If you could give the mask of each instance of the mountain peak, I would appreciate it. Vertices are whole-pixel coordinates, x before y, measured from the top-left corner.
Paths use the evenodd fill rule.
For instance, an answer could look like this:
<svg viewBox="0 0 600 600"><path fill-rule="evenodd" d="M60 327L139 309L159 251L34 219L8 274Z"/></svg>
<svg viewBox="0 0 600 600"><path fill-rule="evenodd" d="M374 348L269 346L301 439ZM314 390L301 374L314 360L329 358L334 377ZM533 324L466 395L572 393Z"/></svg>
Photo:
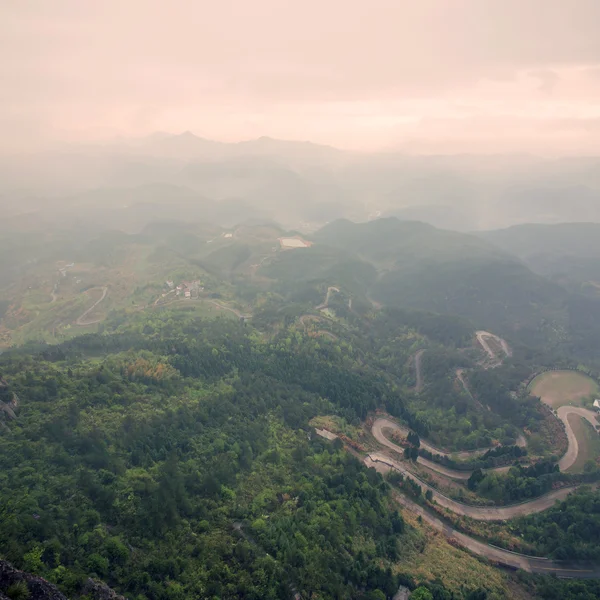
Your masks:
<svg viewBox="0 0 600 600"><path fill-rule="evenodd" d="M187 130L179 134L172 136L181 139L199 139L198 137L189 130Z"/></svg>

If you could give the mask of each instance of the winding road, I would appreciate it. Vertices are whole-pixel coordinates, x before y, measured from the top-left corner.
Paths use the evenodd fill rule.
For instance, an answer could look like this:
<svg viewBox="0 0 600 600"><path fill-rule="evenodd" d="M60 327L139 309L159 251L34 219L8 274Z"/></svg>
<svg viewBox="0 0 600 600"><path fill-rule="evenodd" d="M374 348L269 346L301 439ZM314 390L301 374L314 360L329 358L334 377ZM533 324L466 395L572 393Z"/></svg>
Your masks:
<svg viewBox="0 0 600 600"><path fill-rule="evenodd" d="M493 361L490 367L494 367L499 366L502 362L502 358L497 357L496 354L489 344L488 339L494 340L495 342L499 344L506 357L512 356L512 351L511 349L505 340L494 334L483 330L476 331L476 336L479 343L488 355L491 360Z"/></svg>
<svg viewBox="0 0 600 600"><path fill-rule="evenodd" d="M563 578L600 578L600 568L596 566L554 561L543 557L530 556L503 549L486 543L471 537L453 528L427 509L400 493L395 493L394 497L397 502L415 514L449 539L454 540L462 547L477 555L482 556L489 560L514 569L521 569L529 572L552 575ZM382 474L393 468L408 476L427 489L431 488L411 475L397 468L395 462L384 456L374 454L364 458L364 464L368 467L372 467ZM560 490L558 495L554 492L539 499L550 507L558 499L565 497L573 488ZM522 504L500 509L478 509L483 511L500 510L516 512L526 504ZM433 491L433 497L442 507L445 497ZM490 519L488 514L482 520L496 520L506 515L496 515ZM473 508L457 503L453 504L466 508Z"/></svg>
<svg viewBox="0 0 600 600"><path fill-rule="evenodd" d="M576 462L579 450L577 439L567 418L571 413L584 418L595 428L597 424L595 413L584 408L568 406L558 408L558 417L565 425L568 441L568 447L567 451L558 463L560 471L566 471ZM397 431L407 437L409 429L386 418L377 418L372 425L372 434L379 443L397 452L402 453L403 449L391 441L384 435L383 430L387 429ZM442 465L419 455L417 462L430 469L452 479L461 481L468 480L472 472L453 469ZM420 446L431 453L461 459L467 459L476 457L486 452L489 448L470 451L465 451L453 453L449 453L436 447L421 439ZM508 471L511 467L498 467L483 470L502 473ZM526 447L526 440L522 434L516 441L517 446Z"/></svg>
<svg viewBox="0 0 600 600"><path fill-rule="evenodd" d="M333 286L329 286L327 290L323 303L315 307L316 310L320 310L328 307L329 302L330 298L332 292L336 292L338 293L340 292L339 288Z"/></svg>
<svg viewBox="0 0 600 600"><path fill-rule="evenodd" d="M579 450L578 441L567 418L570 414L574 414L584 418L596 429L598 423L596 420L596 413L584 408L569 406L562 406L557 409L558 418L564 423L566 430L568 442L568 447L566 452L558 463L560 470L565 471L571 467L576 462Z"/></svg>
<svg viewBox="0 0 600 600"><path fill-rule="evenodd" d="M399 431L406 436L410 430L386 418L378 418L373 424L372 429L373 437L381 444L401 454L404 450L385 437L383 430L388 429ZM421 456L418 456L417 462L425 467L449 478L460 481L464 481L468 480L473 471L463 471L450 468ZM451 454L437 448L421 439L420 443L421 447L433 453L451 457L449 456L472 458L478 454L471 454L467 451ZM511 468L509 467L499 467L485 470L485 471L506 472ZM488 449L472 451L475 453L482 453L487 451Z"/></svg>
<svg viewBox="0 0 600 600"><path fill-rule="evenodd" d="M221 309L228 311L236 315L240 319L248 320L253 316L250 314L243 314L238 310L223 304L217 301L213 300L206 300L207 302L216 306ZM205 299L200 299L203 300Z"/></svg>
<svg viewBox="0 0 600 600"><path fill-rule="evenodd" d="M300 324L304 327L306 333L307 327L307 321L312 321L318 324L323 318L315 315L302 315L299 319ZM312 334L316 336L320 335L329 339L332 341L338 341L339 337L331 332L330 331L319 329Z"/></svg>
<svg viewBox="0 0 600 600"><path fill-rule="evenodd" d="M383 434L382 429L388 429L395 430L407 436L410 430L406 427L394 422L384 417L380 417L375 420L372 426L372 433L378 442L398 452L402 452L404 450L386 438ZM434 454L437 454L454 457L458 459L467 459L479 456L486 452L491 448L485 448L468 451L462 451L451 453L437 447L422 439L420 442L421 447Z"/></svg>
<svg viewBox="0 0 600 600"><path fill-rule="evenodd" d="M365 460L366 466L373 466L375 462L381 465L379 470L396 470L405 477L414 481L426 491L431 491L433 500L440 506L445 508L458 515L466 516L479 521L503 521L544 511L554 505L557 500L564 500L576 487L571 487L554 490L536 498L522 503L497 507L480 507L463 504L444 495L411 472L399 462L380 452L370 454Z"/></svg>
<svg viewBox="0 0 600 600"><path fill-rule="evenodd" d="M400 463L382 453L370 454L370 460L384 464L410 478L431 490L438 504L458 514L467 516L479 520L505 520L543 511L552 506L556 500L565 498L574 488L562 488L518 505L499 507L475 507L466 505L451 499L442 494L420 479ZM579 407L563 406L558 409L558 416L565 425L568 439L568 450L558 463L561 471L565 471L576 462L578 454L578 442L567 418L571 413L587 419L595 428L596 424L595 415L592 411ZM379 418L374 421L371 430L374 438L382 445L402 455L403 449L383 435L386 429L408 434L408 429L386 418ZM449 478L460 481L468 480L472 472L452 469L419 456L416 462ZM450 455L421 439L421 447L431 452L448 456ZM506 472L511 468L510 466L490 469L486 471ZM459 456L466 453L458 453L453 456Z"/></svg>
<svg viewBox="0 0 600 600"><path fill-rule="evenodd" d="M103 287L102 289L103 291L102 296L90 307L76 320L76 325L81 326L85 326L95 324L101 321L103 319L97 319L89 321L85 321L85 318L104 300L106 296L108 291L108 287Z"/></svg>
<svg viewBox="0 0 600 600"><path fill-rule="evenodd" d="M516 569L520 569L530 572L544 574L552 574L564 578L595 578L600 577L600 570L596 567L583 567L579 565L555 562L546 558L529 556L502 549L485 543L470 537L460 532L448 525L421 506L401 494L395 494L395 500L406 508L419 516L426 522L446 537L456 540L460 545L477 555L482 556L491 561Z"/></svg>
<svg viewBox="0 0 600 600"><path fill-rule="evenodd" d="M474 398L468 387L466 382L463 376L464 371L466 370L464 368L460 368L456 370L456 376L457 378L460 382L461 383L464 390L471 399L475 399Z"/></svg>

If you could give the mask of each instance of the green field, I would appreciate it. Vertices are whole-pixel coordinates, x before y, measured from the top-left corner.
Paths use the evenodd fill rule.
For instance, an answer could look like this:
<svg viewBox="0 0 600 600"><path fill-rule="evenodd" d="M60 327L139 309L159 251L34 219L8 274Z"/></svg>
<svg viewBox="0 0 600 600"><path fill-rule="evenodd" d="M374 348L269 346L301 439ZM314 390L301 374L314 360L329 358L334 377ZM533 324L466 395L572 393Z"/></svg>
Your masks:
<svg viewBox="0 0 600 600"><path fill-rule="evenodd" d="M567 471L571 473L579 473L583 472L586 461L593 460L600 456L600 437L587 420L575 414L571 414L567 417L578 442L578 453L576 462Z"/></svg>
<svg viewBox="0 0 600 600"><path fill-rule="evenodd" d="M535 378L530 384L529 389L531 394L540 398L541 400L555 409L563 405L584 406L589 406L590 402L585 401L599 393L599 388L597 383L589 377L579 372L566 370L562 371L549 371L542 374Z"/></svg>

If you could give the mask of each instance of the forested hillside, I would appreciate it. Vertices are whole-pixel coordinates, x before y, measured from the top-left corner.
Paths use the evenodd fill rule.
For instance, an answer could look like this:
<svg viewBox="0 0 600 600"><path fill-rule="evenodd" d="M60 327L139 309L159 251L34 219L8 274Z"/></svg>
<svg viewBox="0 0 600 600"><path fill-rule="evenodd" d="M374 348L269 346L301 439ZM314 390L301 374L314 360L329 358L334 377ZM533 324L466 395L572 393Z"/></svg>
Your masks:
<svg viewBox="0 0 600 600"><path fill-rule="evenodd" d="M314 234L315 246L300 252L284 253L273 258L260 272L281 282L280 289L289 291L298 287L299 282L326 282L332 286L342 281L359 302L373 302L387 306L404 307L460 316L470 321L476 328L492 330L531 347L541 347L586 357L592 348L598 348L599 333L596 323L600 321L600 303L597 298L586 296L532 271L521 261L521 257L510 253L511 243L501 249L488 241L472 235L440 230L425 224L388 218L360 224L342 220L331 223ZM350 267L354 275L352 280L346 275Z"/></svg>
<svg viewBox="0 0 600 600"><path fill-rule="evenodd" d="M600 223L563 223L554 225L532 224L518 225L505 229L481 232L477 235L504 250L519 257L534 271L542 275L574 284L579 279L580 284L590 279L594 280L600 276L597 265L600 254Z"/></svg>
<svg viewBox="0 0 600 600"><path fill-rule="evenodd" d="M247 598L391 598L401 584L413 590L422 584L436 599L505 598L507 581L471 557L473 578L458 586L453 567L433 558L431 531L397 504L398 492L426 503L432 499L413 480L385 479L361 462L379 450L369 426L382 412L409 430L399 455L407 471L456 501L501 506L597 479L598 468L588 464L585 474L559 473L555 463L566 447L566 435L555 418L523 384L536 371L556 365L594 370L595 299L576 294L528 270L524 264L477 237L441 231L426 225L386 219L367 224L333 223L293 251L278 242L284 231L269 222L249 223L230 232L208 225L155 223L136 235L108 231L81 244L75 256L81 265L54 260L72 247L62 233L49 248L50 257L22 262L24 273L7 295L5 325L25 320L28 343L10 346L0 357L0 502L2 558L59 586L68 596L77 597L91 575L132 599ZM576 545L578 558L595 558L594 539L579 540L574 529L557 532L555 542L539 544L540 551L560 560L569 545ZM98 301L108 289L107 309L87 328L74 327L86 309L80 298ZM555 512L522 521L523 543L530 550L536 530L547 530ZM577 526L587 520L580 504L569 509ZM330 427L334 441L322 439L312 427ZM479 327L506 335L509 344L491 333L483 344ZM550 598L544 582L526 583ZM445 478L443 468L459 474Z"/></svg>
<svg viewBox="0 0 600 600"><path fill-rule="evenodd" d="M397 412L405 410L390 388L356 369L346 351L295 334L266 345L259 343L251 329L228 321L205 322L167 313L147 323L144 336L129 330L106 336L87 336L36 352L31 349L6 353L0 361L4 380L19 399L19 418L8 422L0 440L2 463L0 486L2 519L1 540L4 555L18 566L55 582L69 594L75 594L89 574L106 580L112 587L135 598L239 597L280 599L295 590L324 597L378 597L392 594L400 580L388 569L409 552L414 535L395 509L384 481L337 445L310 436L309 418L334 411L354 420L385 401Z"/></svg>
<svg viewBox="0 0 600 600"><path fill-rule="evenodd" d="M70 596L76 596L88 576L99 578L131 599L205 598L286 598L298 591L302 597L379 599L392 596L399 584L427 586L442 598L470 598L479 590L487 599L502 597L488 576L461 589L414 572L424 533L403 518L387 483L372 470L367 470L339 441L329 442L316 436L308 421L320 415L336 415L355 429L377 407L399 417L422 435L446 445L472 449L497 438L510 443L524 423L535 430L536 416L514 411L513 426L493 411L481 411L473 401L457 392L446 376L456 363L469 364L469 358L453 358L453 349L468 343L473 331L460 319L404 310L386 309L349 327L335 340L312 335L299 321L279 326L269 337L249 325L226 319L202 320L189 313L165 309L124 319L117 314L106 322L104 334L87 334L55 346L29 344L0 356L4 401L18 397L17 419L5 418L0 443L1 456L0 495L3 526L0 531L3 555L17 566L54 582ZM410 355L425 343L432 357L425 366L428 384L422 394L411 393Z"/></svg>

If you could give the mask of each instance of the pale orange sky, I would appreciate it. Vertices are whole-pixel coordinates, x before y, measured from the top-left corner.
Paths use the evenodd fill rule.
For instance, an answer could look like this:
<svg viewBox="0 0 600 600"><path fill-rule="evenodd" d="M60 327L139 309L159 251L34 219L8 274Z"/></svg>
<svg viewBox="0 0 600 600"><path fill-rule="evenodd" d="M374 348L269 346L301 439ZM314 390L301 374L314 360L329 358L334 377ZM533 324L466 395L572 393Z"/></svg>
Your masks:
<svg viewBox="0 0 600 600"><path fill-rule="evenodd" d="M600 153L600 0L219 0L101 0L4 0L0 6L0 147L18 150L58 140L70 141L144 135L158 130L177 133L188 129L203 137L232 141L267 135L280 138L303 139L361 150L404 148L420 151L528 151L557 153Z"/></svg>

